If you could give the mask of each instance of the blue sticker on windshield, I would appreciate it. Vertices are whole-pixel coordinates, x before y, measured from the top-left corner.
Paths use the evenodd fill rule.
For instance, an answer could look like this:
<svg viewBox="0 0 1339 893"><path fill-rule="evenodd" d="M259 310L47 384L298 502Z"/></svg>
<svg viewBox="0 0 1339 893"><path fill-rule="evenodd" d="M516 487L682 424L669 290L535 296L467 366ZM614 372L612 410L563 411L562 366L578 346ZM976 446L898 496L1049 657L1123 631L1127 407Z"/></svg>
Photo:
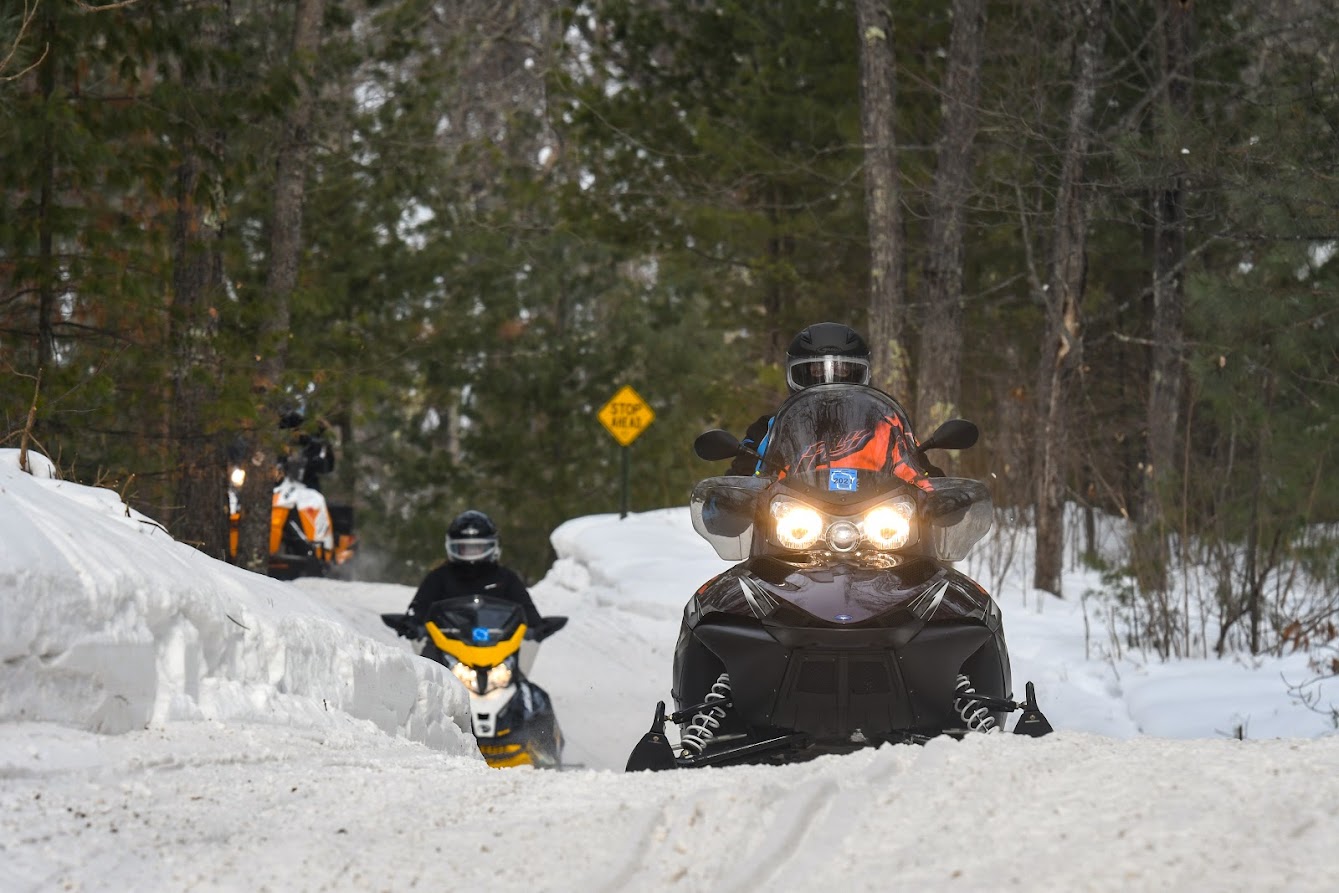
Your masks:
<svg viewBox="0 0 1339 893"><path fill-rule="evenodd" d="M487 643L490 639L489 628L477 627L472 629L472 638L475 643Z"/></svg>
<svg viewBox="0 0 1339 893"><path fill-rule="evenodd" d="M829 491L855 492L858 488L858 473L856 469L838 468L830 468L829 473Z"/></svg>

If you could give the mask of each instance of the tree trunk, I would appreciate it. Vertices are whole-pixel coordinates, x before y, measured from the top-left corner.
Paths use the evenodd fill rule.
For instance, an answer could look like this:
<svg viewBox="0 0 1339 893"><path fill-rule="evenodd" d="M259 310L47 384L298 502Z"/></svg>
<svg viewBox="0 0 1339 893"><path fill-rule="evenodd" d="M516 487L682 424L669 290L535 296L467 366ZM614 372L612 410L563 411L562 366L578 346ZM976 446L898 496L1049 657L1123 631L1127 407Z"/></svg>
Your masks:
<svg viewBox="0 0 1339 893"><path fill-rule="evenodd" d="M214 206L220 190L212 188L217 174L207 169L206 158L221 158L224 136L219 130L199 129L180 136L171 245L173 272L168 339L172 352L172 373L167 435L170 453L176 456L172 485L174 496L163 520L175 539L195 545L213 558L228 560L228 531L227 469L222 436L209 411L220 400L220 374L215 342L218 332L218 304L223 292L221 209ZM187 75L178 65L172 74L188 95L213 98L219 85L203 69ZM211 49L220 46L227 24L225 9L212 5L204 9L206 26L200 40ZM198 200L203 191L211 197L205 201Z"/></svg>
<svg viewBox="0 0 1339 893"><path fill-rule="evenodd" d="M54 139L52 130L55 118L49 108L55 90L56 72L56 57L49 49L54 43L54 11L49 7L43 12L43 38L48 49L40 67L38 78L45 111L42 134L43 149L42 178L39 189L38 233L39 264L37 337L37 375L41 375L51 363L55 355L54 322L56 303L56 267L54 253L52 207L55 200L56 159L53 147Z"/></svg>
<svg viewBox="0 0 1339 893"><path fill-rule="evenodd" d="M260 429L249 432L252 445L246 482L240 492L242 513L237 561L252 571L263 572L268 568L269 523L272 497L272 474L277 462L277 406L271 405L273 392L279 387L286 367L286 340L289 332L291 295L295 287L302 242L302 214L314 97L311 82L319 43L325 0L299 0L296 10L291 54L298 82L298 94L285 119L283 137L276 163L275 196L269 236L270 244L266 282L260 298L266 305L258 335L259 355L253 381Z"/></svg>
<svg viewBox="0 0 1339 893"><path fill-rule="evenodd" d="M934 184L929 211L930 231L924 268L922 321L917 378L916 428L924 437L947 419L958 415L963 337L963 277L966 204L971 188L972 146L977 128L977 106L984 39L985 0L954 0L952 33L947 70L941 92L943 96L943 115ZM948 454L939 462L951 473L956 458Z"/></svg>
<svg viewBox="0 0 1339 893"><path fill-rule="evenodd" d="M906 313L898 179L899 175L894 129L895 76L891 17L886 0L856 0L856 10L860 49L861 85L860 93L862 134L865 148L864 175L867 224L870 247L868 334L872 357L874 384L899 399L910 401L910 366L906 346Z"/></svg>
<svg viewBox="0 0 1339 893"><path fill-rule="evenodd" d="M1183 375L1184 264L1186 239L1185 176L1174 169L1179 162L1179 154L1169 161L1173 170L1153 194L1154 211L1152 352L1147 412L1147 439L1141 505L1138 515L1143 531L1139 558L1140 580L1145 589L1160 590L1166 588L1168 555L1165 518L1162 501L1174 465ZM1192 112L1191 59L1194 47L1193 8L1182 0L1165 0L1161 29L1162 75L1165 85L1161 106L1159 142L1175 153L1177 144L1170 139Z"/></svg>
<svg viewBox="0 0 1339 893"><path fill-rule="evenodd" d="M777 276L771 276L765 286L763 303L766 335L764 363L779 366L784 372L788 346L794 334L783 330L781 324L782 315L786 305L783 283ZM766 251L769 259L775 267L783 256L783 240L779 235L773 234L766 240ZM778 215L773 211L769 211L769 220L773 226L774 233L778 226Z"/></svg>
<svg viewBox="0 0 1339 893"><path fill-rule="evenodd" d="M217 331L216 301L222 290L222 265L217 215L195 201L202 173L200 155L191 144L178 168L176 211L172 233L173 273L173 299L170 317L173 371L169 440L177 455L174 487L175 497L166 522L175 539L195 545L211 557L226 560L228 531L227 470L219 434L209 423L208 408L217 401L219 373L214 341Z"/></svg>
<svg viewBox="0 0 1339 893"><path fill-rule="evenodd" d="M1066 139L1058 187L1048 267L1048 286L1041 297L1046 309L1047 328L1038 391L1041 429L1038 433L1038 483L1036 514L1037 535L1033 586L1062 596L1064 498L1068 448L1069 385L1082 359L1081 303L1086 275L1086 231L1091 211L1091 191L1084 187L1083 174L1090 143L1107 16L1107 0L1075 0L1076 22L1083 37L1074 61L1075 81L1069 108Z"/></svg>
<svg viewBox="0 0 1339 893"><path fill-rule="evenodd" d="M1262 645L1261 632L1263 617L1262 591L1270 563L1261 561L1261 529L1264 523L1262 516L1265 482L1269 474L1271 445L1271 430L1267 424L1258 429L1251 499L1247 531L1244 576L1246 595L1244 610L1249 622L1249 646L1252 654L1260 654ZM1273 408L1276 392L1276 382L1273 372L1266 372L1262 386L1265 413L1266 419Z"/></svg>

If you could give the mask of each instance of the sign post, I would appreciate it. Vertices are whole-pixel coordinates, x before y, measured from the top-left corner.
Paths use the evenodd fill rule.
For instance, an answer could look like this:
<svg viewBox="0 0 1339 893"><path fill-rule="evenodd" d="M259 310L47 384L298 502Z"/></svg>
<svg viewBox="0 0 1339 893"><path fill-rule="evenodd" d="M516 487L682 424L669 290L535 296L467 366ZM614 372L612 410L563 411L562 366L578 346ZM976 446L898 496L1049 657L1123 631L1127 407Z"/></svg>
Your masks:
<svg viewBox="0 0 1339 893"><path fill-rule="evenodd" d="M654 419L655 413L633 388L625 385L598 411L598 419L622 447L622 497L620 518L625 518L628 512L629 490L629 446Z"/></svg>

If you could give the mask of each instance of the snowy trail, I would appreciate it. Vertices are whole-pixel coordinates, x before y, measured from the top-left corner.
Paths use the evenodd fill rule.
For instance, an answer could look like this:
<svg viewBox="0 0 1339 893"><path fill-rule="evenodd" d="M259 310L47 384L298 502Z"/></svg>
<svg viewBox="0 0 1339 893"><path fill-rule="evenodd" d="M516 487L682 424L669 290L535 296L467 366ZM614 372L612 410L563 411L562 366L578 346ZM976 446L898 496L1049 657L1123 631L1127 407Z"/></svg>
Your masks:
<svg viewBox="0 0 1339 893"><path fill-rule="evenodd" d="M658 699L666 698L680 612L688 594L725 566L692 532L684 509L576 519L553 533L559 561L532 590L542 612L570 616L568 627L543 644L533 675L553 696L577 771L489 770L467 729L464 688L380 623L379 613L404 610L411 587L315 580L284 584L213 562L128 513L113 493L7 472L0 450L0 784L0 889L5 893L57 890L378 890L519 888L556 891L877 890L1330 890L1339 871L1339 740L1327 715L1297 704L1282 680L1306 675L1306 656L1156 663L1133 654L1107 658L1086 639L1082 602L1039 599L1014 579L1001 596L1017 688L1031 678L1058 733L1038 741L1004 734L883 748L791 766L629 774L620 771ZM100 734L109 715L124 734Z"/></svg>
<svg viewBox="0 0 1339 893"><path fill-rule="evenodd" d="M886 890L892 884L933 889L1181 889L1318 891L1332 889L1333 841L1339 837L1339 738L1302 742L1117 740L1066 732L1042 741L1001 736L893 747L791 767L748 767L662 774L501 771L366 730L319 734L276 727L191 724L107 738L54 727L0 726L0 752L12 754L0 769L0 854L7 890L102 889L187 890L505 888L548 890L801 889Z"/></svg>

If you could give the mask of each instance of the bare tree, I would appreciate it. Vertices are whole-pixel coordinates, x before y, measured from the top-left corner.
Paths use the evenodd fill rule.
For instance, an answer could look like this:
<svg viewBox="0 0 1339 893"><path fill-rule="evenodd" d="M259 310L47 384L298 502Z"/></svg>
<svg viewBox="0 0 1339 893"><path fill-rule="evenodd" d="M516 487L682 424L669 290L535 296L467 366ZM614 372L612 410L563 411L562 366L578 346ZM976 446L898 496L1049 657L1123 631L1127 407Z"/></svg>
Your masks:
<svg viewBox="0 0 1339 893"><path fill-rule="evenodd" d="M886 0L856 0L856 14L860 48L861 120L865 153L864 170L866 213L870 247L868 330L876 385L892 394L905 397L910 395L910 366L905 342L906 310L898 161L894 132L895 76L891 15Z"/></svg>
<svg viewBox="0 0 1339 893"><path fill-rule="evenodd" d="M926 435L945 420L958 414L963 336L963 278L966 202L972 188L972 147L977 129L979 92L986 17L984 0L954 0L952 33L947 68L941 90L943 113L934 182L929 209L930 232L925 257L922 290L924 310L922 321L917 378L916 426Z"/></svg>
<svg viewBox="0 0 1339 893"><path fill-rule="evenodd" d="M1185 174L1177 169L1180 155L1172 154L1168 161L1171 166L1152 195L1154 224L1152 295L1153 299L1152 344L1147 417L1147 451L1138 519L1142 528L1137 566L1143 586L1160 590L1166 586L1168 554L1162 500L1166 497L1165 486L1176 463L1176 435L1180 415L1183 375L1184 266L1186 254ZM1174 154L1176 146L1169 139L1192 114L1192 61L1194 50L1194 10L1189 0L1165 0L1160 16L1159 43L1163 92L1159 104L1160 143Z"/></svg>
<svg viewBox="0 0 1339 893"><path fill-rule="evenodd" d="M19 17L18 30L8 47L0 47L0 83L18 80L42 62L46 57L50 44L45 44L38 58L21 69L7 74L7 70L11 69L37 14L41 0L24 0L24 8Z"/></svg>
<svg viewBox="0 0 1339 893"><path fill-rule="evenodd" d="M1100 66L1106 35L1108 0L1071 0L1077 33L1082 35L1074 61L1074 82L1070 102L1047 263L1047 280L1038 297L1046 311L1046 329L1038 387L1038 438L1036 518L1037 535L1033 586L1060 596L1064 535L1063 527L1070 384L1081 362L1083 346L1081 308L1086 272L1086 233L1091 214L1092 192L1082 180L1091 143Z"/></svg>

